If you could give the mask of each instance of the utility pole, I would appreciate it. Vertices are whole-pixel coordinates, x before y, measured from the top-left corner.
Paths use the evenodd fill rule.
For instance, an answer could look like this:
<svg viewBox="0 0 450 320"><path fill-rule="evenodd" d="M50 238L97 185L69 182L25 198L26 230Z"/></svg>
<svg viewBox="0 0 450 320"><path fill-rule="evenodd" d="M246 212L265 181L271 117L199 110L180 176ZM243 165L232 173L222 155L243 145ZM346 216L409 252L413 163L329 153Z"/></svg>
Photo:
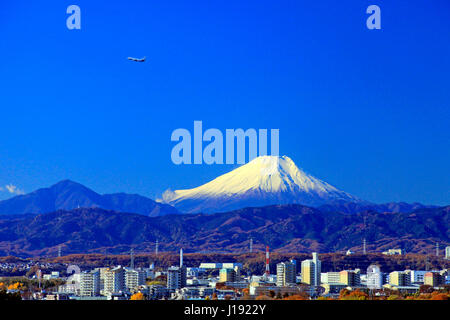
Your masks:
<svg viewBox="0 0 450 320"><path fill-rule="evenodd" d="M38 269L36 273L38 280L38 285L40 291L41 289L41 281L42 273L40 269Z"/></svg>
<svg viewBox="0 0 450 320"><path fill-rule="evenodd" d="M253 239L254 238L250 237L250 246L249 244L250 247L249 249L251 254L253 251Z"/></svg>
<svg viewBox="0 0 450 320"><path fill-rule="evenodd" d="M134 269L134 251L132 247L130 250L130 267L133 271Z"/></svg>
<svg viewBox="0 0 450 320"><path fill-rule="evenodd" d="M158 251L159 247L158 249L159 244L158 240L156 240L155 249L155 254L157 257L158 253Z"/></svg>
<svg viewBox="0 0 450 320"><path fill-rule="evenodd" d="M364 230L363 247L363 253L365 256L367 252L366 247L367 228L367 226L366 221L367 217L365 213L363 217L364 226Z"/></svg>
<svg viewBox="0 0 450 320"><path fill-rule="evenodd" d="M438 258L439 254L439 244L440 243L436 242L436 255Z"/></svg>
<svg viewBox="0 0 450 320"><path fill-rule="evenodd" d="M337 249L338 245L336 244L333 248L332 260L333 264L333 270L335 273L336 269L336 265L337 251L338 253Z"/></svg>

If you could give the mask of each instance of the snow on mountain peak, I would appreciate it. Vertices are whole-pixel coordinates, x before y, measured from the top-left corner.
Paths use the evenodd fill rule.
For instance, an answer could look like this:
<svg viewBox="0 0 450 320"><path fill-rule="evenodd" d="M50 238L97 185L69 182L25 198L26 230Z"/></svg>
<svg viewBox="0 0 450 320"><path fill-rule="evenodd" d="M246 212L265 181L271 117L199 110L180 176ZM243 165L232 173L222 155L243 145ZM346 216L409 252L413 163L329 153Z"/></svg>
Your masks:
<svg viewBox="0 0 450 320"><path fill-rule="evenodd" d="M274 204L299 203L307 205L320 205L335 200L354 201L358 199L337 189L329 184L310 175L297 167L293 161L287 156L259 156L248 163L209 182L196 188L184 190L168 191L164 193L163 200L185 212L208 212L221 211L240 208L251 205L256 206Z"/></svg>

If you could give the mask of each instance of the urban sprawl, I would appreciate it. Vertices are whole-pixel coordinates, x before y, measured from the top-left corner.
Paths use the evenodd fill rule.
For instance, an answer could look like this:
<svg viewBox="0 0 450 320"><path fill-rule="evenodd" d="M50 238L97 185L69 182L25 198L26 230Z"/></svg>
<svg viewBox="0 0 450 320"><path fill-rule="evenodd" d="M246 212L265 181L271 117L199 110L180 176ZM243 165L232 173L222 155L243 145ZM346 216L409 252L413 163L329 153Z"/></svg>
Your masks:
<svg viewBox="0 0 450 320"><path fill-rule="evenodd" d="M170 267L163 270L156 268L153 263L147 268L135 268L132 258L129 266L106 266L83 271L75 265L69 265L64 278L58 270L42 275L42 268L48 269L52 266L2 263L0 269L19 268L30 270L37 267L36 271L21 277L4 277L0 279L0 292L6 297L29 300L207 300L251 300L276 299L297 300L320 299L422 299L450 299L450 270L404 270L385 273L379 265L372 264L365 270L356 269L327 272L321 272L321 262L317 253L312 253L312 258L299 262L294 259L276 264L276 270L270 270L269 251L267 247L265 266L265 272L261 275L253 275L244 272L242 262L224 263L202 263L198 266L186 266L183 262L183 249L180 250L179 265ZM402 249L391 249L383 253L389 255L403 255ZM445 248L445 258L450 260L450 246Z"/></svg>

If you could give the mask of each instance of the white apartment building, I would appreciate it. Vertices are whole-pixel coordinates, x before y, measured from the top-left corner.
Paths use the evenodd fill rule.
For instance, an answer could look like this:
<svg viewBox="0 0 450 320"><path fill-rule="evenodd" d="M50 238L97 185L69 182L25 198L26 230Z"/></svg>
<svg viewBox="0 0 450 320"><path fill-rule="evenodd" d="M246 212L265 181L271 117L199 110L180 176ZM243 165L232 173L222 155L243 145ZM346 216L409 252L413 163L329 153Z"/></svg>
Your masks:
<svg viewBox="0 0 450 320"><path fill-rule="evenodd" d="M376 265L370 265L367 270L366 283L367 287L370 289L381 289L383 285L383 274L380 270L380 268Z"/></svg>
<svg viewBox="0 0 450 320"><path fill-rule="evenodd" d="M97 269L95 270L83 272L80 275L80 296L85 297L91 297L98 296L100 293L100 271Z"/></svg>
<svg viewBox="0 0 450 320"><path fill-rule="evenodd" d="M112 269L105 271L105 273L104 294L108 295L109 294L116 293L124 291L125 287L125 272L123 268L124 267L119 266Z"/></svg>
<svg viewBox="0 0 450 320"><path fill-rule="evenodd" d="M145 285L146 283L147 274L145 270L139 269L127 269L125 272L125 286L127 290L134 290L137 288L141 285Z"/></svg>
<svg viewBox="0 0 450 320"><path fill-rule="evenodd" d="M286 286L294 284L296 284L296 266L294 263L290 262L283 262L277 264L277 286Z"/></svg>
<svg viewBox="0 0 450 320"><path fill-rule="evenodd" d="M340 277L340 272L329 272L325 273L321 273L321 283L330 284L336 284L341 282Z"/></svg>
<svg viewBox="0 0 450 320"><path fill-rule="evenodd" d="M172 290L178 289L182 288L186 286L186 268L184 267L170 267L169 269L168 267L167 278L167 289Z"/></svg>

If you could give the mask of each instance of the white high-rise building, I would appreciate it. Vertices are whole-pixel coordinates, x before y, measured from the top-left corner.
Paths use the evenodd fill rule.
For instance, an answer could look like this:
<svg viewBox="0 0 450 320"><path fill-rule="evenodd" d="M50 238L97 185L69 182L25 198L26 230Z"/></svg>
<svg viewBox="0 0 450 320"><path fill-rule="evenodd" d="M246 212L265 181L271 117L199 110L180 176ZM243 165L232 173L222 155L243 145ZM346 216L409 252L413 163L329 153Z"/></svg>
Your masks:
<svg viewBox="0 0 450 320"><path fill-rule="evenodd" d="M179 267L175 267L173 266L168 269L167 276L167 287L169 290L173 290L182 288L186 286L187 271L185 266L183 264L183 249L180 249L180 265Z"/></svg>
<svg viewBox="0 0 450 320"><path fill-rule="evenodd" d="M277 264L277 286L287 286L289 285L296 284L296 266L294 263L290 262L283 262Z"/></svg>
<svg viewBox="0 0 450 320"><path fill-rule="evenodd" d="M313 259L306 260L302 261L301 268L302 278L302 282L313 286L319 286L321 282L321 262L318 258L318 255L316 252L312 253Z"/></svg>
<svg viewBox="0 0 450 320"><path fill-rule="evenodd" d="M376 265L370 265L367 270L367 287L370 289L381 289L383 285L383 274L380 270L380 268Z"/></svg>
<svg viewBox="0 0 450 320"><path fill-rule="evenodd" d="M145 285L146 283L147 274L145 270L139 269L127 269L125 272L125 286L127 290L133 290L137 288L142 285Z"/></svg>
<svg viewBox="0 0 450 320"><path fill-rule="evenodd" d="M82 272L80 275L80 296L87 297L91 297L98 296L100 293L100 271L97 269L87 272Z"/></svg>
<svg viewBox="0 0 450 320"><path fill-rule="evenodd" d="M170 267L169 269L168 267L167 278L167 287L169 290L173 290L182 288L186 286L186 268L184 267Z"/></svg>
<svg viewBox="0 0 450 320"><path fill-rule="evenodd" d="M117 293L124 291L125 287L125 272L123 268L124 267L118 266L105 272L105 276L104 291L106 294Z"/></svg>

